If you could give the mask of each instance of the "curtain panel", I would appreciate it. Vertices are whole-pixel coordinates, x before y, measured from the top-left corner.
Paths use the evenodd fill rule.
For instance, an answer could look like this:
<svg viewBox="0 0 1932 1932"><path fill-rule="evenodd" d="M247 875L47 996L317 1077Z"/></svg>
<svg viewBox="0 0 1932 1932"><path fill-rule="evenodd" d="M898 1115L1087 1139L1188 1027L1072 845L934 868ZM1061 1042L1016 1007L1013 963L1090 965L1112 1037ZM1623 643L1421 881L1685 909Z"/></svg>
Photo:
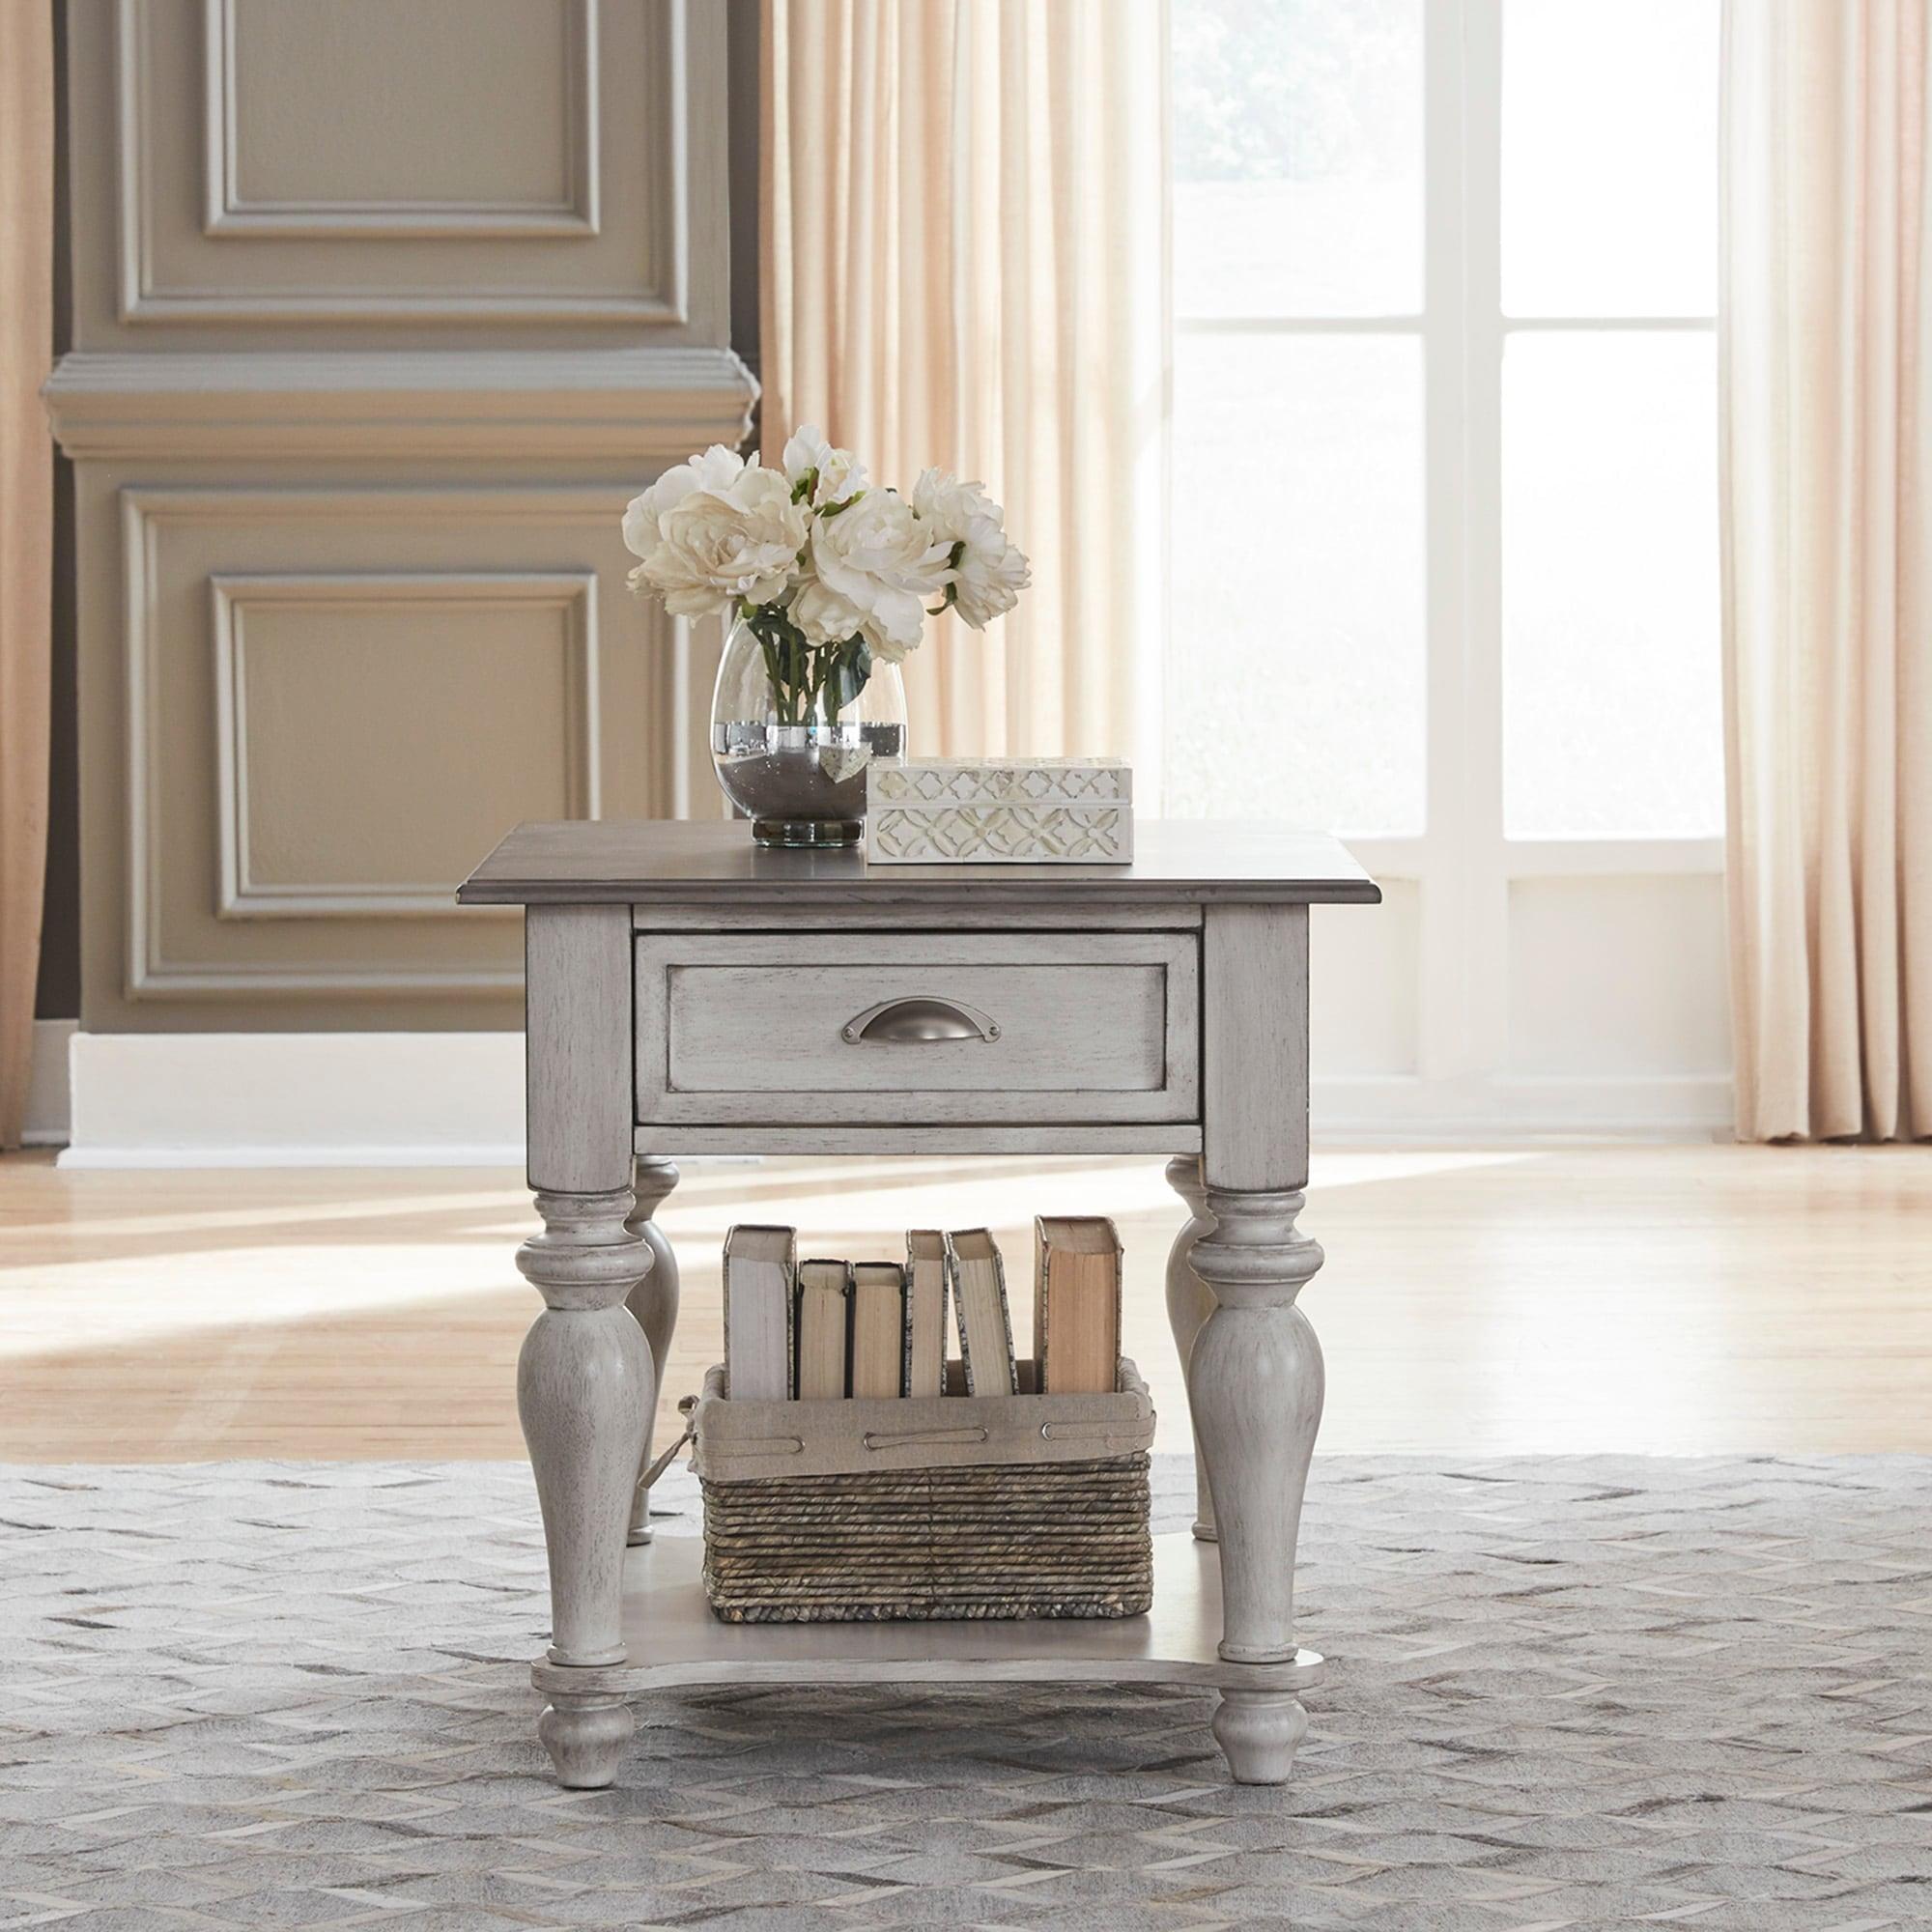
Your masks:
<svg viewBox="0 0 1932 1932"><path fill-rule="evenodd" d="M42 924L48 809L52 448L39 392L51 365L55 100L51 8L42 0L0 6L0 1148L17 1147L27 1098Z"/></svg>
<svg viewBox="0 0 1932 1932"><path fill-rule="evenodd" d="M1009 532L1033 560L1033 588L982 638L947 615L904 667L916 753L1130 754L1136 668L1161 639L1166 423L1166 5L1151 0L765 0L761 162L762 444L770 463L797 425L811 421L861 455L874 478L906 489L928 463L981 481L1007 508Z"/></svg>
<svg viewBox="0 0 1932 1932"><path fill-rule="evenodd" d="M1932 1136L1932 423L1925 299L1927 0L1728 0L1723 47L1720 366L1729 883L1739 1133L1747 1139Z"/></svg>

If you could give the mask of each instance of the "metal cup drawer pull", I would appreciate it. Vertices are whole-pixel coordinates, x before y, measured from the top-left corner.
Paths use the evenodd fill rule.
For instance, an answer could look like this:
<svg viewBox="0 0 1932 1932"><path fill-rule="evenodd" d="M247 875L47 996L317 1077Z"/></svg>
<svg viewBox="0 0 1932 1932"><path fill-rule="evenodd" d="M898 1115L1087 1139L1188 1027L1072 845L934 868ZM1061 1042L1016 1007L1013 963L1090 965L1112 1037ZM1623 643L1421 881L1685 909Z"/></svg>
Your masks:
<svg viewBox="0 0 1932 1932"><path fill-rule="evenodd" d="M1000 1025L983 1012L962 1004L932 997L903 997L878 1003L852 1018L842 1029L842 1037L849 1043L914 1043L972 1039L990 1041L1000 1038Z"/></svg>

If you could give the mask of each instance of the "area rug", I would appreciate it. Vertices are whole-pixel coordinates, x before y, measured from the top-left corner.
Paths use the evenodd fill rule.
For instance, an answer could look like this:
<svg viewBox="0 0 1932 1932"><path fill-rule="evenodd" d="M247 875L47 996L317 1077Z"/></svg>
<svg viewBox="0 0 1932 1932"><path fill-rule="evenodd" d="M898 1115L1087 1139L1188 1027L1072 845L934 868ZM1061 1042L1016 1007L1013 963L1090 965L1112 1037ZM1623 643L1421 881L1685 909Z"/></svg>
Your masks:
<svg viewBox="0 0 1932 1932"><path fill-rule="evenodd" d="M1303 1540L1301 1635L1333 1660L1292 1785L1266 1791L1226 1783L1201 1694L1005 1687L707 1691L652 1698L617 1789L565 1795L545 1775L525 1670L545 1631L542 1552L528 1473L522 1465L234 1464L0 1471L0 1925L131 1932L208 1928L785 1927L810 1932L923 1925L1173 1931L1255 1925L1468 1932L1690 1923L1707 1932L1861 1932L1932 1921L1932 1461L1899 1458L1426 1460L1320 1458ZM1163 1458L1155 1492L1162 1527L1192 1514L1188 1464ZM664 1492L666 1534L696 1530L693 1488L682 1474Z"/></svg>

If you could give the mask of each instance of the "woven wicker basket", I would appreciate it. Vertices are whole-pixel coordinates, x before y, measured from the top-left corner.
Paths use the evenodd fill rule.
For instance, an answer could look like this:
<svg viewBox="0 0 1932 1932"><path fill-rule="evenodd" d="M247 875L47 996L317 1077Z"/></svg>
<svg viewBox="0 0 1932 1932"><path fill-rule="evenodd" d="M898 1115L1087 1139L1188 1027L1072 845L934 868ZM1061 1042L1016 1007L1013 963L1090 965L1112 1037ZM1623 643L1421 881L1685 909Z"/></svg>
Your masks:
<svg viewBox="0 0 1932 1932"><path fill-rule="evenodd" d="M1151 1605L1149 1461L1155 1417L1144 1383L1131 1363L1122 1359L1117 1395L1037 1396L1032 1362L1020 1364L1021 1395L966 1399L953 1363L947 1397L890 1401L727 1402L721 1368L711 1370L694 1415L694 1463L704 1499L704 1588L715 1613L731 1622L775 1622L1134 1616Z"/></svg>

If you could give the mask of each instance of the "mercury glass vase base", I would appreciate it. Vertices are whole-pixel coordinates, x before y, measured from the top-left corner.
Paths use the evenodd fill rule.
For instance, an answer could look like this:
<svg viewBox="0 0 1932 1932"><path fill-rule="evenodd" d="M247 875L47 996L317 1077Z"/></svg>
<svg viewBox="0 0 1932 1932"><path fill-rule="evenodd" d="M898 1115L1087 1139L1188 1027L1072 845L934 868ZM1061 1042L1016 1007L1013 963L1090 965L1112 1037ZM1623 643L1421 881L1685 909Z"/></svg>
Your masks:
<svg viewBox="0 0 1932 1932"><path fill-rule="evenodd" d="M863 841L864 822L859 819L792 819L759 818L753 821L753 841L761 847L825 849L856 846Z"/></svg>
<svg viewBox="0 0 1932 1932"><path fill-rule="evenodd" d="M753 821L754 842L766 847L829 848L860 844L867 800L867 770L876 759L898 760L903 754L903 724L847 722L804 725L733 719L714 725L713 759L720 786L738 810Z"/></svg>

